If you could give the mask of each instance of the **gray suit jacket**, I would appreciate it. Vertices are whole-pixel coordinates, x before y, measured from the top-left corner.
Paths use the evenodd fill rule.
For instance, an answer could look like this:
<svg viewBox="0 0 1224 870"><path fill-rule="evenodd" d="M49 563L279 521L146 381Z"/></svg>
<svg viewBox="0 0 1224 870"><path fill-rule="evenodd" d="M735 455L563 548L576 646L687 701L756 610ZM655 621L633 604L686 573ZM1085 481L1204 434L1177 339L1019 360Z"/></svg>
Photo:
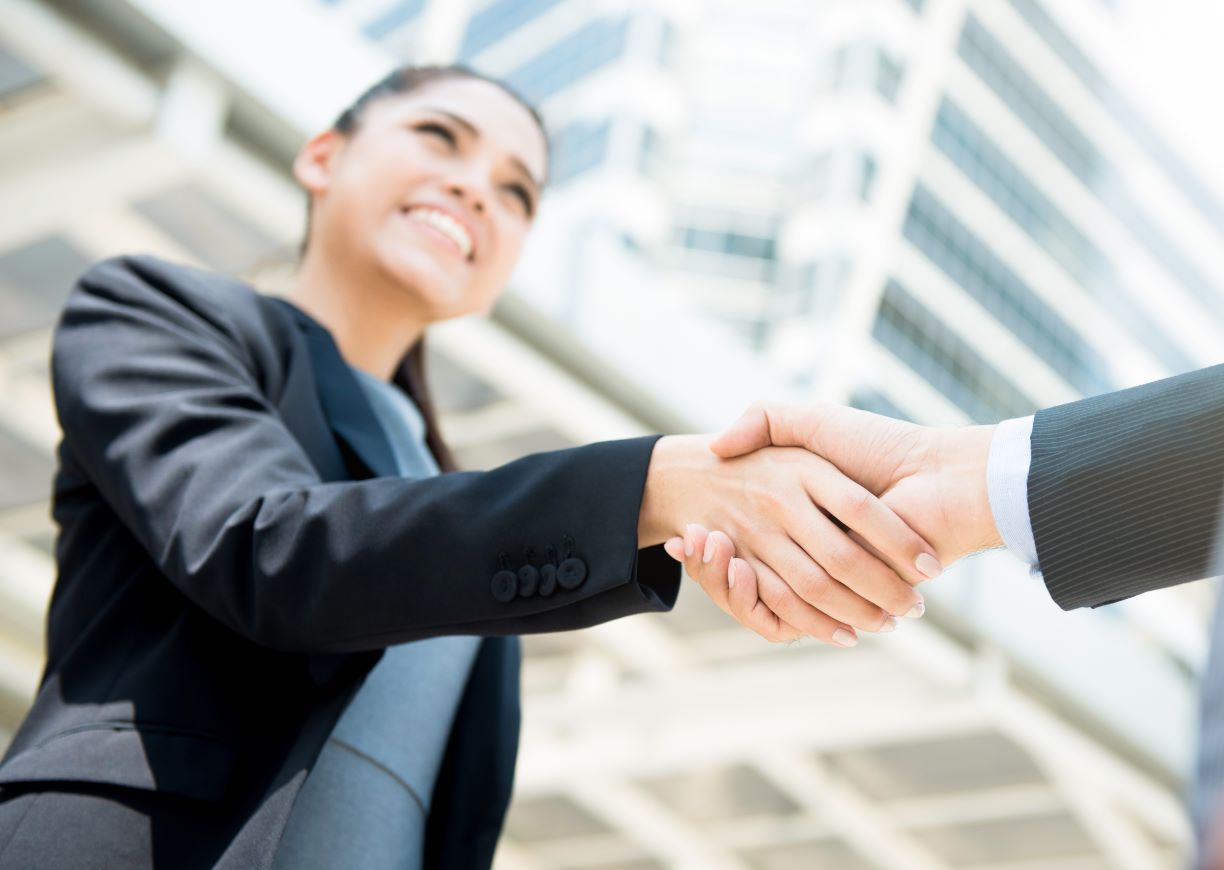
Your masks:
<svg viewBox="0 0 1224 870"><path fill-rule="evenodd" d="M1037 412L1031 437L1032 459L1028 481L1029 508L1040 566L1051 595L1062 608L1102 605L1155 589L1209 576L1218 514L1224 487L1224 366L1219 366Z"/></svg>
<svg viewBox="0 0 1224 870"><path fill-rule="evenodd" d="M1224 595L1218 597L1212 623L1211 643L1207 667L1204 675L1200 703L1199 742L1195 773L1190 799L1190 807L1200 854L1195 865L1207 869L1204 853L1209 837L1218 838L1224 835L1224 830L1220 830L1220 822L1224 820L1224 809L1221 798L1224 793ZM1214 573L1224 574L1224 553L1217 551ZM1224 520L1219 525L1219 540L1224 542Z"/></svg>
<svg viewBox="0 0 1224 870"><path fill-rule="evenodd" d="M1224 494L1224 365L1038 412L1032 434L1032 462L1028 482L1029 506L1039 561L1050 595L1063 608L1102 605L1158 588L1195 580L1221 572L1216 549ZM1216 609L1209 663L1203 685L1200 748L1191 805L1200 845L1218 815L1224 772L1224 599Z"/></svg>

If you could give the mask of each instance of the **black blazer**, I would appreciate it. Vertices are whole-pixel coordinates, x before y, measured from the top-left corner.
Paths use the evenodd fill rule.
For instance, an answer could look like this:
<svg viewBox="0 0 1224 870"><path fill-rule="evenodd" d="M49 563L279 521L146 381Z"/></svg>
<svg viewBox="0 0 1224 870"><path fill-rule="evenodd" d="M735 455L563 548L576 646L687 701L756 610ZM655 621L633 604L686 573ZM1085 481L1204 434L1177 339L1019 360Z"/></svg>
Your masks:
<svg viewBox="0 0 1224 870"><path fill-rule="evenodd" d="M679 588L679 567L658 548L637 550L637 518L654 437L603 443L528 457L489 472L457 472L414 482L393 476L393 461L376 420L326 329L295 308L219 275L140 256L101 261L79 279L55 333L51 372L63 434L53 500L59 572L49 612L47 664L38 695L2 762L0 811L0 867L82 866L267 868L297 792L347 701L388 645L451 633L486 636L464 694L435 791L427 835L428 866L470 868L489 865L509 797L518 731L518 634L580 628L633 613L670 609ZM98 798L133 809L99 833ZM533 572L498 573L559 563L558 582L532 587Z"/></svg>
<svg viewBox="0 0 1224 870"><path fill-rule="evenodd" d="M1028 481L1029 508L1040 567L1053 599L1064 608L1102 605L1158 588L1202 578L1212 573L1212 556L1224 487L1224 365L1037 412L1031 437L1032 459Z"/></svg>

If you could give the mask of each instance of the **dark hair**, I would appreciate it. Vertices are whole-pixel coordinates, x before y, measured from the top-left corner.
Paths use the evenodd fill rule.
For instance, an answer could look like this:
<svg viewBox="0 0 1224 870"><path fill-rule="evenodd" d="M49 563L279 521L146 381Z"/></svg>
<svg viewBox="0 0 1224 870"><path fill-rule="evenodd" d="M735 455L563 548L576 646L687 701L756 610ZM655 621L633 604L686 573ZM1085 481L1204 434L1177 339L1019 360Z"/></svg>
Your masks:
<svg viewBox="0 0 1224 870"><path fill-rule="evenodd" d="M545 128L542 118L534 107L505 83L458 64L452 65L400 66L368 88L336 118L331 127L342 134L351 135L357 130L368 107L379 100L409 93L434 82L461 79L473 79L487 82L500 88L527 110L542 132ZM423 335L408 351L398 364L392 382L410 396L418 407L426 424L426 443L441 469L445 471L455 470L457 465L452 454L440 434L436 411L425 375L425 341ZM300 246L299 257L306 253L310 232L312 205L308 197L306 229Z"/></svg>
<svg viewBox="0 0 1224 870"><path fill-rule="evenodd" d="M545 129L543 120L536 108L506 83L476 71L461 64L399 67L371 86L337 117L331 126L341 133L350 134L357 128L364 113L370 104L382 98L405 94L435 82L459 79L472 79L486 82L501 89L527 110L541 130Z"/></svg>

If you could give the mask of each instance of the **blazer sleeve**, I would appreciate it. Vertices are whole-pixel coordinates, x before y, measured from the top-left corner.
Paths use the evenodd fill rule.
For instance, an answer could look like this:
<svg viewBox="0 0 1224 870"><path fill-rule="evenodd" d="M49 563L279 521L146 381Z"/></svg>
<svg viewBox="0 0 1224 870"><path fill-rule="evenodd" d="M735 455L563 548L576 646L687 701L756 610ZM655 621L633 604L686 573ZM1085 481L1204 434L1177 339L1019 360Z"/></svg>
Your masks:
<svg viewBox="0 0 1224 870"><path fill-rule="evenodd" d="M1031 437L1032 457L1028 481L1029 507L1040 568L1052 597L1063 609L1106 604L1150 590L1199 579L1211 574L1224 492L1224 365L1037 412Z"/></svg>
<svg viewBox="0 0 1224 870"><path fill-rule="evenodd" d="M579 628L637 612L668 610L678 594L679 567L656 547L637 550L638 513L655 436L533 455L488 472L455 472L424 480L389 478L325 483L260 387L250 354L218 305L207 311L170 286L153 287L151 278L121 259L100 262L81 278L69 299L53 340L52 378L63 435L61 454L104 499L166 578L210 615L259 644L284 650L341 652L375 648L442 634L500 635ZM568 540L587 569L585 580L551 595L498 600L491 582L504 552L519 566L528 546L539 554Z"/></svg>

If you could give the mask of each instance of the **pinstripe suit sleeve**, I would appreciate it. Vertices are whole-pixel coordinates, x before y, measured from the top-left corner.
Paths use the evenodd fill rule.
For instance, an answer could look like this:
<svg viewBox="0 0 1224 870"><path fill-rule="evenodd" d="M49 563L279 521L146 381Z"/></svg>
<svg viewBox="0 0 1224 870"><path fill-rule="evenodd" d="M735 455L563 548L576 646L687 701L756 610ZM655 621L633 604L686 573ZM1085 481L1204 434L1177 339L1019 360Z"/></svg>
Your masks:
<svg viewBox="0 0 1224 870"><path fill-rule="evenodd" d="M1218 366L1041 411L1035 417L1028 494L1039 565L1052 598L1064 609L1105 604L1155 589L1208 576L1224 482L1224 366Z"/></svg>

